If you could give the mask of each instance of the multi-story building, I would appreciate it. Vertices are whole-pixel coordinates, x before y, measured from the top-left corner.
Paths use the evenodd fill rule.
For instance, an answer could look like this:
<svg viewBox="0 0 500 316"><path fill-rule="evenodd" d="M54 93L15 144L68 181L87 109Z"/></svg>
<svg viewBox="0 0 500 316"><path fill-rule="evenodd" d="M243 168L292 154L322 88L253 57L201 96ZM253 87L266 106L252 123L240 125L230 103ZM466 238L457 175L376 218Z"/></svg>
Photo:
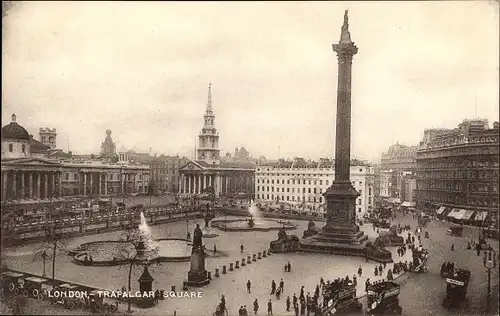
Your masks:
<svg viewBox="0 0 500 316"><path fill-rule="evenodd" d="M412 146L400 145L399 142L397 144L390 146L387 152L381 155L381 163L379 176L380 178L380 185L378 194L382 197L388 197L403 202L404 200L402 194L404 183L404 177L415 173L416 169L416 156L417 146Z"/></svg>
<svg viewBox="0 0 500 316"><path fill-rule="evenodd" d="M255 165L251 160L247 161L233 161L221 160L219 147L219 134L215 126L215 115L212 108L211 84L209 86L207 106L204 116L204 123L199 136L199 145L197 151L197 160L191 160L180 168L179 193L188 195L193 194L213 193L216 197L223 196L235 196L247 198L254 198L254 179Z"/></svg>
<svg viewBox="0 0 500 316"><path fill-rule="evenodd" d="M12 121L9 125L2 127L2 159L1 163L2 185L2 203L10 204L36 202L55 198L62 199L66 197L90 197L107 196L120 193L131 193L146 192L149 180L149 167L143 165L126 163L122 164L105 163L97 160L52 160L32 155L34 151L30 144L46 146L32 139L24 127L17 123L15 115L12 115Z"/></svg>
<svg viewBox="0 0 500 316"><path fill-rule="evenodd" d="M323 194L332 183L334 179L334 160L322 159L318 162L306 161L302 158L295 158L294 161L286 161L282 160L275 164L258 165L256 169L256 180L255 185L256 201L262 204L271 203L286 203L296 206L302 206L316 212L324 212L325 201ZM366 163L358 161L351 161L351 168L350 173L352 185L360 194L356 201L356 209L358 216L362 217L373 205L374 193L374 171L372 167Z"/></svg>
<svg viewBox="0 0 500 316"><path fill-rule="evenodd" d="M151 168L151 179L152 185L156 191L175 193L179 193L179 183L180 177L179 168L185 165L189 160L188 158L184 157L181 158L179 155L173 156L168 156L162 155L156 158L156 164L150 166Z"/></svg>
<svg viewBox="0 0 500 316"><path fill-rule="evenodd" d="M498 210L499 142L499 124L495 122L491 130L488 126L487 120L464 120L457 128L446 130L425 130L424 139L420 144L417 154L417 204L420 208L433 211L439 209L439 213L448 210L456 209L465 210L461 219L481 221L487 218L498 226Z"/></svg>

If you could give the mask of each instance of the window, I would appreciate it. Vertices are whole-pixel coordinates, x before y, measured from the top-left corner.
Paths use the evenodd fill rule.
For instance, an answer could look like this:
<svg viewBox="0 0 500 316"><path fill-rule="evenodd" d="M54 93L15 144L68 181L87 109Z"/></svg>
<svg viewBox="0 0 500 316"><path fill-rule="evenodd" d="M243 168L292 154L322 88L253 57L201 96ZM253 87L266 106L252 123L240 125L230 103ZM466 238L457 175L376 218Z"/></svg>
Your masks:
<svg viewBox="0 0 500 316"><path fill-rule="evenodd" d="M329 181L327 179L326 181L326 185L329 185Z"/></svg>
<svg viewBox="0 0 500 316"><path fill-rule="evenodd" d="M322 180L318 181L320 182L320 185L322 185Z"/></svg>
<svg viewBox="0 0 500 316"><path fill-rule="evenodd" d="M362 172L363 170L364 169L359 169L359 172Z"/></svg>
<svg viewBox="0 0 500 316"><path fill-rule="evenodd" d="M9 152L11 152L12 154L13 150L13 144L9 144Z"/></svg>

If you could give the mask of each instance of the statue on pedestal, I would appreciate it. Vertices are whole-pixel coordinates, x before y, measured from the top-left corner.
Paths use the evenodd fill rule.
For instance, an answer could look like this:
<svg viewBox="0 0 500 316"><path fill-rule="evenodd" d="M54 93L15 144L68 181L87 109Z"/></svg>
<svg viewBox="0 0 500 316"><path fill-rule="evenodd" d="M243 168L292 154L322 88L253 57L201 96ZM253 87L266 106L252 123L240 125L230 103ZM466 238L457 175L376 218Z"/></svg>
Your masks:
<svg viewBox="0 0 500 316"><path fill-rule="evenodd" d="M202 231L198 223L193 233L193 238L191 260L191 265L190 270L188 273L188 281L185 283L190 286L194 286L198 287L203 286L209 283L208 273L205 267L205 255L203 243L202 239L203 235Z"/></svg>

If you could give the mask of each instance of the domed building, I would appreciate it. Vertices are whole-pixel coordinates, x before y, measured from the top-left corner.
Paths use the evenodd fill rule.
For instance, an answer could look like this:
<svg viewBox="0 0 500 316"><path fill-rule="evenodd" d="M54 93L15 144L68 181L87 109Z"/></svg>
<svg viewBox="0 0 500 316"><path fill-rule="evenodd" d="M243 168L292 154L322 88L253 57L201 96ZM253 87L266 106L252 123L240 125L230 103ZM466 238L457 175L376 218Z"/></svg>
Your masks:
<svg viewBox="0 0 500 316"><path fill-rule="evenodd" d="M17 115L13 114L11 123L3 127L1 131L1 151L2 159L15 158L25 158L31 156L30 139L29 133L27 132L25 128L20 125L16 122L16 116Z"/></svg>

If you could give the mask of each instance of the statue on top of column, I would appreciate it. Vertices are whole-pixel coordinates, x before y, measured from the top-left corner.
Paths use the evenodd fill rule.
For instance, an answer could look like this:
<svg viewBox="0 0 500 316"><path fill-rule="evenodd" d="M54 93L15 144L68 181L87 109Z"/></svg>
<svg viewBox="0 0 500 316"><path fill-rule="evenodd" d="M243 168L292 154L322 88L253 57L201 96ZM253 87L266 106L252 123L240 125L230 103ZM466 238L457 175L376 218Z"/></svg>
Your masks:
<svg viewBox="0 0 500 316"><path fill-rule="evenodd" d="M348 10L345 10L344 18L344 22L341 31L341 38L339 44L343 44L343 43L347 44L352 43L349 30L348 29L349 24L348 23Z"/></svg>

